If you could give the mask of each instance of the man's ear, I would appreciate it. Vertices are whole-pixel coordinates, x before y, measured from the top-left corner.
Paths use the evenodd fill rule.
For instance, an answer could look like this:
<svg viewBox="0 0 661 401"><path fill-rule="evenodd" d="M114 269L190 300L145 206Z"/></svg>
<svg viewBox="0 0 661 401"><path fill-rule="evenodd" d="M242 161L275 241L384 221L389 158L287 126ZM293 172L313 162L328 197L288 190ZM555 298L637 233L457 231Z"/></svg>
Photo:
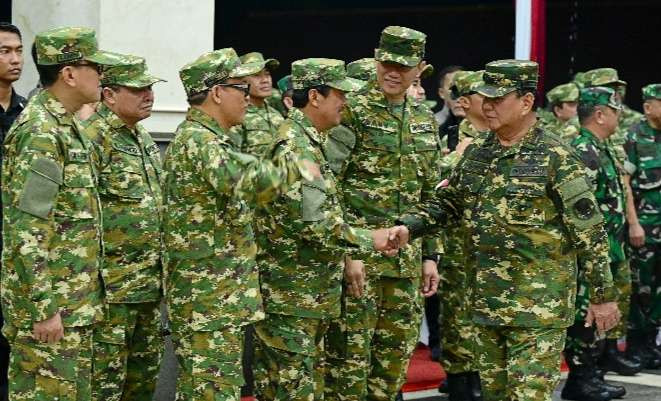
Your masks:
<svg viewBox="0 0 661 401"><path fill-rule="evenodd" d="M74 67L72 66L64 66L60 71L61 76L62 74L62 79L64 83L68 86L72 87L76 87L77 86L75 81L76 71Z"/></svg>
<svg viewBox="0 0 661 401"><path fill-rule="evenodd" d="M651 102L647 101L644 101L643 104L643 111L645 115L648 115L651 111Z"/></svg>
<svg viewBox="0 0 661 401"><path fill-rule="evenodd" d="M216 85L211 88L209 92L209 95L214 103L219 104L223 103L222 102L222 91L220 86Z"/></svg>
<svg viewBox="0 0 661 401"><path fill-rule="evenodd" d="M102 90L102 98L104 102L109 104L111 105L115 105L116 103L115 93L111 88L107 87L103 87Z"/></svg>
<svg viewBox="0 0 661 401"><path fill-rule="evenodd" d="M457 99L457 103L465 110L470 108L471 107L471 103L470 99L466 96L461 96Z"/></svg>
<svg viewBox="0 0 661 401"><path fill-rule="evenodd" d="M531 93L529 92L524 95L522 99L523 101L523 113L521 114L527 114L533 110L535 102L535 96Z"/></svg>
<svg viewBox="0 0 661 401"><path fill-rule="evenodd" d="M314 107L318 107L319 103L319 92L315 89L312 89L308 90L308 103Z"/></svg>

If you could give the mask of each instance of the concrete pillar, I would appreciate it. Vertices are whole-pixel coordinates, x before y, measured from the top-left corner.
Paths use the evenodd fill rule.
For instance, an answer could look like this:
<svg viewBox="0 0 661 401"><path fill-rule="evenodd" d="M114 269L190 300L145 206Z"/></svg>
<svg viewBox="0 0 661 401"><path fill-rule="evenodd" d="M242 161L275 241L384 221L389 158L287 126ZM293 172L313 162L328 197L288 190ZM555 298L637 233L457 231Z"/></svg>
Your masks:
<svg viewBox="0 0 661 401"><path fill-rule="evenodd" d="M183 119L187 108L184 91L178 76L178 69L202 53L213 49L214 23L214 0L14 0L12 4L12 21L21 29L26 50L26 64L22 78L16 86L19 93L26 95L38 82L36 70L29 54L36 33L51 28L67 25L89 26L97 31L100 47L106 50L132 54L146 58L150 71L169 82L154 84L155 102L152 116L142 122L157 140L167 140Z"/></svg>

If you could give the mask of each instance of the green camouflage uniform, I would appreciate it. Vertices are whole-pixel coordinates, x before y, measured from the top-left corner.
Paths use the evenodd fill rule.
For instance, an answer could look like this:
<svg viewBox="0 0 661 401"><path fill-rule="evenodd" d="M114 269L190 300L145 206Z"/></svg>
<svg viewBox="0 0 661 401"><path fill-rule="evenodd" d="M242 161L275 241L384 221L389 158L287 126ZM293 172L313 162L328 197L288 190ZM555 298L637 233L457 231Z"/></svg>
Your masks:
<svg viewBox="0 0 661 401"><path fill-rule="evenodd" d="M314 126L303 110L294 108L280 129L272 151L274 164L287 167L295 159L307 159L321 166L322 176L311 181L301 180L293 184L288 192L258 217L256 226L260 231L260 245L264 252L260 260L260 280L267 319L256 324L255 374L258 399L290 401L323 399L323 340L330 318L339 318L342 283L342 258L346 251L346 246L362 246L367 253L373 247L369 230L352 228L345 223L337 191L337 184L321 147L324 137ZM360 88L360 84L346 77L343 61L328 59L304 59L292 63L292 80L295 90L324 85L346 92Z"/></svg>
<svg viewBox="0 0 661 401"><path fill-rule="evenodd" d="M167 150L164 162L164 242L166 251L167 299L175 351L180 366L176 400L239 400L239 387L243 384L241 365L243 326L264 318L255 257L257 249L252 228L253 203L262 204L278 196L284 176L269 163L260 163L257 158L240 152L225 130L211 117L193 106L176 131L174 139ZM240 66L240 60L233 49L227 48L204 54L180 70L180 77L188 96L203 92L228 78L250 75L256 71Z"/></svg>
<svg viewBox="0 0 661 401"><path fill-rule="evenodd" d="M139 124L131 128L105 104L101 104L97 112L85 121L86 134L95 146L99 173L99 191L103 210L104 254L101 274L106 297L105 320L94 329L94 350L92 392L94 400L152 400L159 369L163 344L161 335L160 310L162 274L161 253L161 220L162 198L160 182L161 176L161 163L159 150L148 132ZM147 73L144 58L119 54L117 65L105 69L102 86L115 85L131 88L144 88L162 80Z"/></svg>
<svg viewBox="0 0 661 401"><path fill-rule="evenodd" d="M466 263L464 251L467 231L462 221L462 226L457 228L449 228L441 233L444 252L439 264L440 281L439 289L442 314L440 335L442 343L441 363L447 373L456 374L478 370L475 364L475 332L472 322L470 308L470 301L473 285L474 272L470 270L471 265ZM458 71L454 77L455 92L459 96L467 96L474 92L482 83L483 71ZM468 119L464 118L458 126L458 143L470 137L475 145L480 143L486 133L478 131ZM443 167L442 172L443 176L449 177L452 169L458 164L460 157L455 151L443 156L441 163Z"/></svg>
<svg viewBox="0 0 661 401"><path fill-rule="evenodd" d="M543 128L548 131L560 136L561 138L569 143L578 136L580 128L578 117L574 117L566 121L563 121L556 117L552 110L555 105L559 106L565 102L577 102L579 94L578 86L574 83L567 83L555 87L546 94L547 101L551 109L550 116L545 119L541 118Z"/></svg>
<svg viewBox="0 0 661 401"><path fill-rule="evenodd" d="M438 190L434 199L418 207L416 213L399 219L409 228L413 239L435 228L446 226L463 216L470 240L466 242L467 261L475 273L471 307L472 319L476 326L478 365L486 400L551 400L551 395L560 377L560 360L565 338L565 329L574 321L574 303L576 292L577 256L581 262L591 287L590 300L597 303L604 301L612 280L608 264L608 248L602 220L580 161L559 138L534 125L521 141L509 147L503 147L491 131L479 145L469 145L451 176L449 186ZM484 76L485 85L477 91L488 97L501 97L517 89L535 88L537 81L537 64L529 61L503 60L487 64Z"/></svg>
<svg viewBox="0 0 661 401"><path fill-rule="evenodd" d="M376 79L376 62L374 58L362 58L347 64L347 75L350 77L360 81L364 86L368 81Z"/></svg>
<svg viewBox="0 0 661 401"><path fill-rule="evenodd" d="M103 318L103 294L99 277L101 249L101 214L97 189L97 171L92 161L92 145L84 135L79 122L47 88L35 96L17 119L5 139L2 172L3 238L1 298L5 322L3 332L11 347L9 374L9 392L11 400L90 400L91 394L92 327ZM88 28L64 27L42 32L35 37L37 64L54 65L66 62L86 61L100 64L110 62L107 54L98 50L94 31ZM60 314L64 328L64 337L54 344L37 341L32 336L33 324L53 317L56 313Z"/></svg>
<svg viewBox="0 0 661 401"><path fill-rule="evenodd" d="M336 135L334 129L329 136L330 148L343 150L345 162L334 164L341 167L339 177L348 223L366 228L384 227L398 215L422 200L429 199L439 181L439 146L437 140L438 126L429 108L408 97L402 105L390 105L374 79L357 93L348 97L342 123L352 132ZM419 287L422 257L436 258L436 239L431 237L424 241L418 240L396 258L387 258L378 254L370 254L364 259L368 275L365 295L360 299L343 296L343 313L339 320L333 322L327 336L327 353L326 398L334 400L393 400L404 381L410 356L417 342L422 311ZM409 66L416 66L424 55L425 34L401 27L386 27L382 34L379 48L374 52L377 61L389 61Z"/></svg>
<svg viewBox="0 0 661 401"><path fill-rule="evenodd" d="M264 102L263 106L259 107L251 103L248 106L244 120L241 125L234 126L230 131L230 135L234 137L234 141L240 144L241 151L261 158L266 156L277 134L278 127L284 120L283 115L276 107L276 103L281 103L281 99L273 99L273 103L268 102ZM256 52L252 52L241 56L241 64L249 68L254 68L258 73L265 68L271 70L275 69L279 66L279 62L274 59L270 59L264 60L263 54Z"/></svg>
<svg viewBox="0 0 661 401"><path fill-rule="evenodd" d="M654 338L657 328L661 326L661 294L659 265L661 265L661 130L652 128L648 120L644 119L629 129L625 146L627 157L625 169L631 177L631 185L638 219L645 232L645 244L639 248L630 247L633 284L633 293L630 318L630 328L634 332ZM652 84L643 88L643 98L647 101L661 101L661 84Z"/></svg>
<svg viewBox="0 0 661 401"><path fill-rule="evenodd" d="M606 144L587 129L581 128L579 136L572 141L571 145L586 166L587 175L597 202L602 213L608 238L610 267L614 282L613 291L622 315L621 323L613 331L613 338L623 337L626 332L626 325L631 287L631 275L624 251L625 196L621 173L617 166L615 156ZM597 351L598 344L594 327L585 328L585 320L590 302L588 296L591 292L587 278L583 277L579 267L579 275L574 326L569 329L565 350L565 356L572 367L595 362L590 360ZM580 104L604 105L619 111L621 105L615 98L614 90L604 87L593 87L580 90Z"/></svg>

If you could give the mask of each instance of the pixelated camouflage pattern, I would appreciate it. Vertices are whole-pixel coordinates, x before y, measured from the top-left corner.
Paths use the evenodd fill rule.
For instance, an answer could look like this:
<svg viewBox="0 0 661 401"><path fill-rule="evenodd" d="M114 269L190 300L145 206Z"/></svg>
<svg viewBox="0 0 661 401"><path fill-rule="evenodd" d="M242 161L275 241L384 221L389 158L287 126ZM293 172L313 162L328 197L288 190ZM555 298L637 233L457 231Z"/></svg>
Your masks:
<svg viewBox="0 0 661 401"><path fill-rule="evenodd" d="M554 391L560 379L560 367L563 347L565 342L566 331L560 328L508 327L499 327L477 326L477 349L479 372L485 401L517 400L524 401L550 401Z"/></svg>
<svg viewBox="0 0 661 401"><path fill-rule="evenodd" d="M375 49L375 60L382 62L392 62L411 67L417 66L421 62L425 55L426 34L406 27L396 26L388 26L383 30L381 34L378 48Z"/></svg>
<svg viewBox="0 0 661 401"><path fill-rule="evenodd" d="M99 177L99 191L103 210L104 252L101 274L105 291L106 302L113 303L153 302L161 299L162 275L162 244L161 240L163 199L161 189L162 169L159 149L145 128L138 123L132 130L104 104L100 104L97 112L85 122L85 133L94 146Z"/></svg>
<svg viewBox="0 0 661 401"><path fill-rule="evenodd" d="M485 67L483 78L484 84L477 89L478 93L490 98L501 97L516 90L527 89L536 89L538 78L538 64L533 61L508 59L489 62Z"/></svg>
<svg viewBox="0 0 661 401"><path fill-rule="evenodd" d="M33 323L45 320L59 311L65 328L90 325L102 318L102 294L99 276L101 249L101 213L97 188L98 173L92 161L92 146L72 113L66 111L63 105L47 90L43 90L30 101L8 133L4 144L2 174L3 233L2 274L2 309L6 320L15 326L32 328Z"/></svg>
<svg viewBox="0 0 661 401"><path fill-rule="evenodd" d="M50 401L54 400L71 401L91 400L91 380L93 345L92 340L92 326L74 327L67 327L64 331L64 337L54 344L37 341L33 338L32 327L26 328L18 328L10 325L5 321L3 332L11 345L11 349L9 365L9 399L21 401Z"/></svg>
<svg viewBox="0 0 661 401"><path fill-rule="evenodd" d="M257 52L250 52L240 56L241 64L246 67L250 66L250 67L255 69L259 72L265 68L267 68L271 71L277 69L281 63L277 60L272 58L264 59L263 53Z"/></svg>
<svg viewBox="0 0 661 401"><path fill-rule="evenodd" d="M266 212L257 214L256 225L259 229L260 247L263 251L260 261L260 280L262 294L266 312L312 318L339 317L341 285L343 268L342 259L345 252L352 252L351 248L359 247L367 254L374 246L368 229L356 229L346 224L337 189L337 182L323 152L322 147L325 137L315 129L308 117L299 109L294 108L290 111L288 119L281 125L271 151L275 165L288 170L297 170L292 161L306 159L320 165L322 176L310 181L304 180L293 182L286 193L279 199L268 206Z"/></svg>
<svg viewBox="0 0 661 401"><path fill-rule="evenodd" d="M649 100L654 99L661 100L661 84L656 83L658 84L650 84L642 88L642 96L644 100Z"/></svg>
<svg viewBox="0 0 661 401"><path fill-rule="evenodd" d="M293 89L303 89L321 85L326 85L339 90L347 92L355 91L361 88L361 83L353 78L347 77L344 61L324 58L309 58L300 60L293 61L291 68L292 73L291 76Z"/></svg>
<svg viewBox="0 0 661 401"><path fill-rule="evenodd" d="M164 345L161 330L160 302L144 302L140 303L107 304L104 322L95 325L93 336L94 340L94 348L92 382L92 400L107 401L152 401L155 389Z"/></svg>
<svg viewBox="0 0 661 401"><path fill-rule="evenodd" d="M476 92L479 87L483 85L483 77L484 71L458 71L454 76L453 80L453 84L456 88L457 96L464 96L469 95Z"/></svg>
<svg viewBox="0 0 661 401"><path fill-rule="evenodd" d="M376 62L374 58L362 58L349 63L346 67L347 71L347 75L352 78L359 80L366 84L370 80L376 78Z"/></svg>
<svg viewBox="0 0 661 401"><path fill-rule="evenodd" d="M602 219L580 160L570 148L535 125L520 142L509 147L502 147L492 132L478 145L470 145L451 176L449 186L437 191L436 198L417 208L417 213L401 219L410 229L414 238L436 227L445 226L463 215L471 241L467 241L466 253L476 256L467 260L475 268L476 278L472 306L473 321L478 324L492 326L565 328L573 323L577 268L576 257L585 267L585 276L592 287L590 298L595 304L610 299L607 290L613 285L608 263L608 245Z"/></svg>
<svg viewBox="0 0 661 401"><path fill-rule="evenodd" d="M582 75L581 79L585 87L589 87L611 85L628 85L625 81L619 79L617 70L613 68L598 68L587 71Z"/></svg>
<svg viewBox="0 0 661 401"><path fill-rule="evenodd" d="M115 63L115 59L108 53L98 49L98 44L95 31L93 29L85 27L60 27L38 33L35 38L35 43L37 60L37 64L42 65L51 65L64 64L84 60L103 65L111 65Z"/></svg>
<svg viewBox="0 0 661 401"><path fill-rule="evenodd" d="M574 76L572 82L580 89L584 87L585 85L585 72L577 72Z"/></svg>
<svg viewBox="0 0 661 401"><path fill-rule="evenodd" d="M327 320L267 313L267 318L255 324L256 337L255 348L255 385L257 398L261 400L286 401L298 401L323 400L324 380L324 336L328 327Z"/></svg>
<svg viewBox="0 0 661 401"><path fill-rule="evenodd" d="M579 99L579 105L602 106L607 106L615 110L621 110L622 106L616 97L616 91L610 88L599 86L593 86L591 87L587 87L580 90Z"/></svg>
<svg viewBox="0 0 661 401"><path fill-rule="evenodd" d="M242 66L239 58L236 52L233 48L224 48L202 54L194 61L185 65L179 72L180 78L188 97L195 94L209 89L214 85L220 83L229 78L239 78L255 74L260 71L259 66L253 65Z"/></svg>
<svg viewBox="0 0 661 401"><path fill-rule="evenodd" d="M627 133L633 126L641 121L644 116L640 113L630 108L624 104L622 104L622 109L618 121L618 126L614 134L608 138L607 142L609 147L611 148L620 166L624 166L626 163L626 153L624 149L624 145L626 141Z"/></svg>
<svg viewBox="0 0 661 401"><path fill-rule="evenodd" d="M578 101L579 95L579 88L575 83L571 82L564 84L558 85L547 92L546 97L547 101L552 104L556 104L564 102L574 102Z"/></svg>
<svg viewBox="0 0 661 401"><path fill-rule="evenodd" d="M551 112L547 120L542 120L541 125L545 130L558 136L566 142L569 143L578 136L580 129L580 124L577 115L566 121L563 121L558 118Z"/></svg>
<svg viewBox="0 0 661 401"><path fill-rule="evenodd" d="M393 400L406 379L406 373L411 355L418 341L420 324L422 316L422 306L419 277L409 278L372 277L367 280L363 297L359 299L349 296L344 288L342 300L342 315L340 319L332 321L325 339L326 353L325 400L336 401Z"/></svg>
<svg viewBox="0 0 661 401"><path fill-rule="evenodd" d="M266 157L270 157L269 151L277 135L278 128L284 120L282 114L272 106L265 102L263 106L259 107L253 104L249 104L242 124L232 127L230 131L230 135L234 140L238 147L242 152L247 153L260 158Z"/></svg>
<svg viewBox="0 0 661 401"><path fill-rule="evenodd" d="M659 285L660 273L658 267L661 263L661 226L657 225L653 227L646 226L646 243L640 248L630 248L632 277L632 295L629 321L631 330L651 333L655 333L661 325L661 289Z"/></svg>
<svg viewBox="0 0 661 401"><path fill-rule="evenodd" d="M118 85L136 88L142 88L150 86L158 82L164 82L166 81L147 72L146 60L144 58L131 55L118 54L116 62L111 66L105 67L101 83L103 85Z"/></svg>

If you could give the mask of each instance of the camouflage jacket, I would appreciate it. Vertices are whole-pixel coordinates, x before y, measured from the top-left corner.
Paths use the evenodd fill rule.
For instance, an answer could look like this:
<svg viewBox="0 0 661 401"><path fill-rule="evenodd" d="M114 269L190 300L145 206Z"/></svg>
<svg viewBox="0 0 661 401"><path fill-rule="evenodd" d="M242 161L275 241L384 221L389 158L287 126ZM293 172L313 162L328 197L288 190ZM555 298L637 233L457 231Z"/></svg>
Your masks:
<svg viewBox="0 0 661 401"><path fill-rule="evenodd" d="M625 195L620 170L617 168L615 158L608 146L585 128L581 128L579 136L571 142L571 147L575 149L587 168L588 178L592 186L592 189L603 216L606 230L610 244L610 254L611 262L616 263L624 261L625 257L622 245L624 241L624 227Z"/></svg>
<svg viewBox="0 0 661 401"><path fill-rule="evenodd" d="M661 227L661 130L653 129L645 119L640 122L629 129L625 146L627 158L625 165L626 172L631 175L631 183L638 216L641 226ZM661 240L661 236L653 236L647 235L645 240L656 241Z"/></svg>
<svg viewBox="0 0 661 401"><path fill-rule="evenodd" d="M464 118L457 127L458 133L458 143L461 143L465 138L473 138L473 143L480 138L484 136L482 132L478 131L468 119ZM460 157L454 150L440 158L441 175L448 175L451 170L459 162ZM447 135L441 139L441 149L447 148Z"/></svg>
<svg viewBox="0 0 661 401"><path fill-rule="evenodd" d="M627 139L627 131L635 125L640 122L643 117L643 115L623 104L623 108L620 115L617 128L614 134L608 138L607 142L617 159L619 166L623 167L626 161L626 153L624 149L624 145Z"/></svg>
<svg viewBox="0 0 661 401"><path fill-rule="evenodd" d="M242 124L234 127L230 131L230 135L233 139L240 147L241 151L261 158L266 156L271 147L276 136L280 125L284 120L280 112L265 102L263 107L258 107L252 104L248 106L244 120Z"/></svg>
<svg viewBox="0 0 661 401"><path fill-rule="evenodd" d="M191 330L212 331L232 326L241 326L264 318L261 295L259 291L258 272L255 259L257 247L252 226L255 205L261 205L277 197L281 190L284 175L269 162L261 162L253 156L241 153L224 130L209 116L199 109L191 108L185 120L176 130L174 139L167 149L164 162L164 242L166 251L167 299L173 328L187 325Z"/></svg>
<svg viewBox="0 0 661 401"><path fill-rule="evenodd" d="M433 229L451 224L454 219L464 217L469 235L466 244L466 263L476 272L472 306L473 322L485 325L525 327L566 327L573 324L577 274L576 258L580 259L586 279L593 289L589 297L597 303L611 299L612 276L609 267L608 244L603 222L580 160L557 136L548 134L535 125L528 134L518 143L509 147L502 146L494 133L487 134L483 143L469 146L451 176L449 186L438 190L435 198L418 207L416 212L401 218L400 222L406 224L415 238Z"/></svg>
<svg viewBox="0 0 661 401"><path fill-rule="evenodd" d="M343 163L335 163L341 165L338 176L348 224L368 228L381 228L391 224L396 217L420 202L432 198L435 186L440 182L439 147L437 136L438 127L433 115L426 105L418 103L408 96L400 113L395 113L375 81L370 81L360 92L349 95L343 116L343 125L351 131L351 141L335 134L335 129L330 132L328 142L346 142L326 146L346 149ZM368 272L374 272L387 277L419 277L422 257L435 255L438 251L436 239L431 235L422 242L418 240L401 252L399 257L391 258L374 253L365 259Z"/></svg>
<svg viewBox="0 0 661 401"><path fill-rule="evenodd" d="M102 104L97 112L85 122L85 133L95 146L99 173L99 191L103 208L104 254L101 272L107 303L130 303L159 301L161 292L161 224L162 220L161 165L159 150L148 132L138 123L133 131L111 110Z"/></svg>
<svg viewBox="0 0 661 401"><path fill-rule="evenodd" d="M579 133L580 129L580 125L577 117L572 118L567 121L563 121L559 119L554 116L552 120L543 122L542 128L549 132L554 134L558 136L562 139L569 143L577 137Z"/></svg>
<svg viewBox="0 0 661 401"><path fill-rule="evenodd" d="M265 253L260 259L260 279L266 312L313 318L326 318L339 316L340 309L341 282L343 275L342 259L348 247L362 247L366 252L373 248L369 230L352 228L344 222L344 215L337 192L337 183L321 148L323 138L300 109L292 109L287 120L281 126L272 152L274 164L285 167L293 160L304 158L321 165L322 177L311 181L301 180L294 183L289 190L263 213L259 213L256 226L260 231L260 244Z"/></svg>
<svg viewBox="0 0 661 401"><path fill-rule="evenodd" d="M48 90L43 90L33 98L14 124L5 139L2 172L2 203L5 209L3 224L2 283L2 302L6 320L15 327L31 327L34 322L45 320L59 311L65 327L86 326L102 319L102 307L103 295L99 278L99 267L101 251L101 216L97 187L97 172L92 161L92 145L81 132L80 124Z"/></svg>

